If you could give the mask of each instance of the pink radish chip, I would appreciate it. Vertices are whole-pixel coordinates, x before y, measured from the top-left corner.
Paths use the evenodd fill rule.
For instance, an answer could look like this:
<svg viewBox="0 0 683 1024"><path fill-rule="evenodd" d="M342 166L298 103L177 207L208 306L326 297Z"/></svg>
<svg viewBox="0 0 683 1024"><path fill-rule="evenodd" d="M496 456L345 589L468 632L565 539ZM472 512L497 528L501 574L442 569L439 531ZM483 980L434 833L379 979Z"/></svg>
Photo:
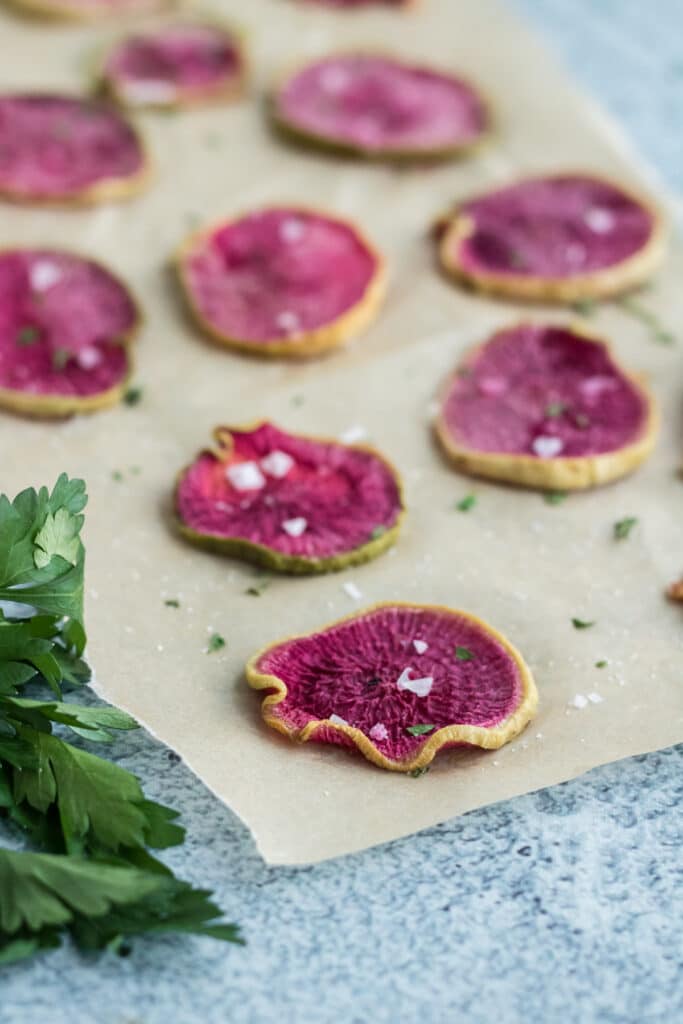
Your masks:
<svg viewBox="0 0 683 1024"><path fill-rule="evenodd" d="M353 225L326 215L300 209L271 208L210 228L191 238L181 251L179 262L180 277L193 314L209 334L226 345L259 354L286 355L309 354L333 347L359 332L373 318L384 294L383 260Z"/></svg>
<svg viewBox="0 0 683 1024"><path fill-rule="evenodd" d="M603 342L564 327L524 324L497 332L487 343L473 352L449 381L436 430L446 450L461 468L487 476L535 486L563 489L591 486L620 476L634 468L649 454L656 436L657 419L651 397L641 384L619 367Z"/></svg>
<svg viewBox="0 0 683 1024"><path fill-rule="evenodd" d="M133 106L182 106L234 95L240 90L244 71L244 62L235 34L217 26L185 23L171 25L125 38L110 51L104 65L104 81L109 91L120 102Z"/></svg>
<svg viewBox="0 0 683 1024"><path fill-rule="evenodd" d="M0 252L0 405L18 411L50 416L90 410L111 404L119 399L130 370L128 344L138 325L139 315L134 301L124 285L105 268L96 263L59 250L38 250L18 249Z"/></svg>
<svg viewBox="0 0 683 1024"><path fill-rule="evenodd" d="M46 202L91 202L124 197L137 191L147 174L146 158L139 138L132 126L117 112L102 104L58 95L25 94L0 96L0 194L12 200Z"/></svg>
<svg viewBox="0 0 683 1024"><path fill-rule="evenodd" d="M461 203L456 210L441 242L441 259L446 270L483 289L513 296L571 301L610 294L629 288L647 278L661 257L663 231L657 213L645 202L610 182L586 175L559 174L547 177L531 178Z"/></svg>
<svg viewBox="0 0 683 1024"><path fill-rule="evenodd" d="M410 771L428 766L440 749L464 744L496 749L520 733L535 714L538 699L534 681L519 652L502 635L469 613L438 607L397 603L378 605L339 621L316 632L278 642L253 657L247 665L247 680L253 688L267 692L261 708L266 723L294 740L338 744L355 748L380 767L398 771ZM414 638L427 637L428 649L415 663Z"/></svg>
<svg viewBox="0 0 683 1024"><path fill-rule="evenodd" d="M275 93L273 107L276 123L288 132L304 140L334 147L360 155L389 158L432 157L452 155L479 142L489 128L489 116L483 100L474 88L459 77L395 59L361 54L339 54L315 61L290 75Z"/></svg>
<svg viewBox="0 0 683 1024"><path fill-rule="evenodd" d="M194 543L285 572L312 573L334 570L363 562L381 553L394 542L403 514L401 487L396 470L375 450L305 436L289 434L268 423L244 430L221 428L216 429L217 450L204 452L180 475L174 499L181 532Z"/></svg>

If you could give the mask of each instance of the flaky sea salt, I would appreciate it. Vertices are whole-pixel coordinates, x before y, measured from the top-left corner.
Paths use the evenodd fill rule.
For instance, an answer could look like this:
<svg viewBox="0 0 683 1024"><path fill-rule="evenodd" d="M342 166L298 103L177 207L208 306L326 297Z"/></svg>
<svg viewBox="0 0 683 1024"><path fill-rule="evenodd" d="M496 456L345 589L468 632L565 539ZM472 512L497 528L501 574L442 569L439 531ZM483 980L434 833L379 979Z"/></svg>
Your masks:
<svg viewBox="0 0 683 1024"><path fill-rule="evenodd" d="M282 529L290 536L294 538L300 537L306 530L308 523L304 517L297 517L287 520L282 523Z"/></svg>
<svg viewBox="0 0 683 1024"><path fill-rule="evenodd" d="M585 708L588 704L588 699L584 696L580 694L576 694L569 702L569 706L577 709L581 709Z"/></svg>
<svg viewBox="0 0 683 1024"><path fill-rule="evenodd" d="M99 350L94 347L90 346L80 350L76 356L76 360L80 368L87 370L94 369L102 360L102 356Z"/></svg>
<svg viewBox="0 0 683 1024"><path fill-rule="evenodd" d="M352 582L349 581L342 584L342 588L347 595L349 597L353 600L358 601L362 599L363 595L359 588Z"/></svg>
<svg viewBox="0 0 683 1024"><path fill-rule="evenodd" d="M340 434L339 438L342 443L349 444L357 443L367 439L368 435L366 428L361 425L353 425Z"/></svg>
<svg viewBox="0 0 683 1024"><path fill-rule="evenodd" d="M427 677L416 679L411 679L410 674L413 668L406 667L397 681L397 688L401 691L409 691L420 697L424 697L428 696L432 689L434 682L433 677Z"/></svg>
<svg viewBox="0 0 683 1024"><path fill-rule="evenodd" d="M34 291L41 292L45 291L51 287L61 279L61 272L55 264L46 260L40 260L31 267L30 274L30 281L31 287Z"/></svg>
<svg viewBox="0 0 683 1024"><path fill-rule="evenodd" d="M282 240L287 243L294 243L301 240L305 233L305 224L299 219L294 217L290 217L282 221L279 232Z"/></svg>
<svg viewBox="0 0 683 1024"><path fill-rule="evenodd" d="M371 738L377 741L383 741L388 739L388 731L386 727L383 723L377 723L370 729L369 734Z"/></svg>
<svg viewBox="0 0 683 1024"><path fill-rule="evenodd" d="M595 692L591 692L593 693L588 694L588 700L593 704L598 704L603 702L604 698L599 694Z"/></svg>
<svg viewBox="0 0 683 1024"><path fill-rule="evenodd" d="M289 454L277 449L275 449L260 460L260 466L267 474L277 479L283 479L294 465L294 460Z"/></svg>
<svg viewBox="0 0 683 1024"><path fill-rule="evenodd" d="M551 458L559 455L562 451L564 446L563 442L560 438L551 436L537 436L532 443L532 448L535 454L542 458Z"/></svg>
<svg viewBox="0 0 683 1024"><path fill-rule="evenodd" d="M422 640L417 639L413 641L413 646L415 650L418 654L423 654L428 648L428 644Z"/></svg>
<svg viewBox="0 0 683 1024"><path fill-rule="evenodd" d="M300 329L301 323L299 316L295 312L285 310L278 314L275 321L278 328L288 333L292 333Z"/></svg>
<svg viewBox="0 0 683 1024"><path fill-rule="evenodd" d="M616 221L614 214L608 209L597 207L593 207L588 209L584 215L584 221L593 232L597 234L605 234L610 232L615 227Z"/></svg>
<svg viewBox="0 0 683 1024"><path fill-rule="evenodd" d="M231 464L226 470L226 476L229 481L236 490L241 491L256 489L261 489L265 484L265 479L257 463L252 461Z"/></svg>
<svg viewBox="0 0 683 1024"><path fill-rule="evenodd" d="M350 723L340 716L336 714L329 715L329 722L336 725L347 725Z"/></svg>

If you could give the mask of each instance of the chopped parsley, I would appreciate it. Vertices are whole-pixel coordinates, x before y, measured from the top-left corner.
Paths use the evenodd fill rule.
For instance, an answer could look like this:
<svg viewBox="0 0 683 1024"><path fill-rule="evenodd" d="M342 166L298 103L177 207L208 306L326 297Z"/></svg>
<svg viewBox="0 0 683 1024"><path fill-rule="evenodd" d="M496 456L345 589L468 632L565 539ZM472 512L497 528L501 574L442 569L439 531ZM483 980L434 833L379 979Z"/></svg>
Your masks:
<svg viewBox="0 0 683 1024"><path fill-rule="evenodd" d="M581 300L574 302L572 307L575 312L582 316L589 317L595 313L598 307L596 300L586 299L585 300Z"/></svg>
<svg viewBox="0 0 683 1024"><path fill-rule="evenodd" d="M382 525L377 525L372 529L370 536L371 540L375 540L380 538L387 532L387 528Z"/></svg>
<svg viewBox="0 0 683 1024"><path fill-rule="evenodd" d="M67 350L62 348L56 348L52 354L52 365L55 370L60 371L64 369L71 357L71 353Z"/></svg>
<svg viewBox="0 0 683 1024"><path fill-rule="evenodd" d="M418 778L426 774L430 771L430 766L423 767L414 769L407 773L411 778Z"/></svg>
<svg viewBox="0 0 683 1024"><path fill-rule="evenodd" d="M581 429L586 429L590 426L591 422L590 418L587 414L579 412L574 415L574 421L577 427Z"/></svg>
<svg viewBox="0 0 683 1024"><path fill-rule="evenodd" d="M638 522L638 517L626 517L614 523L613 530L614 539L619 540L626 539Z"/></svg>
<svg viewBox="0 0 683 1024"><path fill-rule="evenodd" d="M583 620L575 617L570 620L575 629L580 630L591 628L597 623L594 621L589 621Z"/></svg>
<svg viewBox="0 0 683 1024"><path fill-rule="evenodd" d="M207 653L213 653L225 647L226 643L225 639L219 634L214 633L210 638L207 647Z"/></svg>
<svg viewBox="0 0 683 1024"><path fill-rule="evenodd" d="M553 491L544 493L543 498L546 504L553 506L563 503L568 498L568 493L563 491Z"/></svg>
<svg viewBox="0 0 683 1024"><path fill-rule="evenodd" d="M462 661L470 661L474 659L474 654L467 648L463 646L456 646L455 651L455 656L457 660Z"/></svg>
<svg viewBox="0 0 683 1024"><path fill-rule="evenodd" d="M545 409L545 414L546 418L557 418L563 415L567 408L566 404L560 401L548 403Z"/></svg>
<svg viewBox="0 0 683 1024"><path fill-rule="evenodd" d="M143 396L143 389L139 386L130 386L125 392L123 398L124 403L129 406L134 406L139 404Z"/></svg>
<svg viewBox="0 0 683 1024"><path fill-rule="evenodd" d="M607 660L601 660L597 662L596 661L595 666L596 668L601 669L605 668L608 664Z"/></svg>
<svg viewBox="0 0 683 1024"><path fill-rule="evenodd" d="M257 578L257 582L246 589L245 594L249 596L260 597L263 593L270 585L272 581L270 576L265 575L261 575Z"/></svg>
<svg viewBox="0 0 683 1024"><path fill-rule="evenodd" d="M118 470L114 470L111 475L113 480L117 482L123 481L124 477L122 472Z"/></svg>
<svg viewBox="0 0 683 1024"><path fill-rule="evenodd" d="M290 404L294 407L301 407L304 403L305 399L303 395L298 394L291 397Z"/></svg>
<svg viewBox="0 0 683 1024"><path fill-rule="evenodd" d="M477 504L477 496L473 494L468 494L455 505L457 511L464 512L468 512Z"/></svg>
<svg viewBox="0 0 683 1024"><path fill-rule="evenodd" d="M23 347L32 345L40 338L40 331L34 326L23 326L18 330L16 337L16 342L18 345Z"/></svg>
<svg viewBox="0 0 683 1024"><path fill-rule="evenodd" d="M164 602L165 606L175 608L180 608L180 603L178 599L166 599Z"/></svg>
<svg viewBox="0 0 683 1024"><path fill-rule="evenodd" d="M431 724L417 724L406 728L407 733L412 736L420 736L425 735L431 732L435 729L435 725Z"/></svg>

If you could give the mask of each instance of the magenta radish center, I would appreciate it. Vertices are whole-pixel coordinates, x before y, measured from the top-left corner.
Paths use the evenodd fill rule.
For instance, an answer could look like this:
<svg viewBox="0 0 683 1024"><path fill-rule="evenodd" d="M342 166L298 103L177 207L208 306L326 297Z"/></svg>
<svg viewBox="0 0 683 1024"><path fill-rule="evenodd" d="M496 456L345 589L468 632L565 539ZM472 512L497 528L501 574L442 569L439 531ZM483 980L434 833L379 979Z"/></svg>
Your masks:
<svg viewBox="0 0 683 1024"><path fill-rule="evenodd" d="M334 322L363 300L379 269L376 258L352 227L328 217L300 210L269 209L227 224L200 238L184 258L183 273L192 302L198 314L220 336L257 345L296 339Z"/></svg>
<svg viewBox="0 0 683 1024"><path fill-rule="evenodd" d="M105 76L123 98L131 103L146 104L165 104L210 94L236 81L241 73L242 63L236 42L225 30L203 25L179 25L162 28L153 33L132 37L121 42L109 56L105 69Z"/></svg>
<svg viewBox="0 0 683 1024"><path fill-rule="evenodd" d="M340 55L326 58L311 64L289 78L276 95L277 115L295 130L325 140L369 152L413 151L426 153L458 147L473 142L487 129L487 116L483 103L471 86L456 77L389 59L359 55Z"/></svg>
<svg viewBox="0 0 683 1024"><path fill-rule="evenodd" d="M99 265L60 251L44 250L15 250L0 253L0 387L29 395L85 398L105 392L122 383L128 373L128 356L120 340L137 325L137 311L124 286Z"/></svg>
<svg viewBox="0 0 683 1024"><path fill-rule="evenodd" d="M144 165L144 158L139 141L130 125L115 111L100 104L61 96L60 95L6 95L0 97L0 190L18 198L54 200L76 198L89 189L104 182L129 179L140 173Z"/></svg>
<svg viewBox="0 0 683 1024"><path fill-rule="evenodd" d="M638 440L645 431L649 409L644 395L615 364L604 345L563 328L523 325L502 331L469 358L451 383L442 408L442 424L451 440L460 447L483 452L535 456L541 458L590 456L618 450Z"/></svg>
<svg viewBox="0 0 683 1024"><path fill-rule="evenodd" d="M177 490L177 509L181 522L198 534L229 540L241 539L281 554L313 562L344 554L367 544L397 523L402 508L397 482L389 467L377 455L335 443L328 443L288 434L267 423L249 432L232 431L232 448L219 456L205 451L183 475Z"/></svg>
<svg viewBox="0 0 683 1024"><path fill-rule="evenodd" d="M467 237L453 238L445 258L473 275L492 273L555 279L593 273L619 264L640 252L653 236L654 220L649 210L611 184L587 177L565 176L529 180L462 204L458 211Z"/></svg>
<svg viewBox="0 0 683 1024"><path fill-rule="evenodd" d="M310 636L289 641L266 651L255 666L258 673L280 679L287 691L285 699L268 710L269 715L282 721L290 730L299 731L312 721L331 719L334 725L346 724L362 731L387 758L396 761L407 760L439 729L458 724L492 729L518 710L523 698L523 684L517 663L499 639L465 615L445 610L397 606L375 609ZM349 743L344 736L324 726L313 737L328 742Z"/></svg>

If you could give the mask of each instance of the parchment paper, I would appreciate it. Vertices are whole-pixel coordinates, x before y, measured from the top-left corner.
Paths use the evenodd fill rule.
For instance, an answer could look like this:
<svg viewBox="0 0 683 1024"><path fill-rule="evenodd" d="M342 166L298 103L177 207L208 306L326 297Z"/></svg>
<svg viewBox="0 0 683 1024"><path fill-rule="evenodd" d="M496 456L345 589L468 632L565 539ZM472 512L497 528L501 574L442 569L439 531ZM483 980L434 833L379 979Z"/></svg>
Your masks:
<svg viewBox="0 0 683 1024"><path fill-rule="evenodd" d="M223 0L221 7L251 29L254 93L242 104L179 115L147 115L141 119L159 167L154 187L140 200L82 212L1 207L2 243L66 244L107 261L134 286L146 309L147 323L138 347L142 404L54 426L1 417L2 491L51 482L62 469L86 478L91 496L86 527L89 652L103 696L131 712L181 754L198 776L248 824L265 859L278 864L319 861L398 837L470 809L571 778L598 764L683 741L682 626L680 611L663 601L662 586L683 567L683 485L676 475L680 452L683 343L667 348L615 306L593 317L595 328L611 336L625 365L647 371L664 410L664 428L658 451L636 477L551 508L538 495L472 481L450 470L432 443L427 423L433 395L464 349L518 314L514 307L474 298L439 278L425 228L452 200L521 172L570 167L593 168L638 184L636 173L554 63L495 0L425 0L421 10L402 16L385 12L342 16L277 0ZM261 725L258 696L246 688L241 669L248 656L267 642L321 625L355 607L341 587L350 580L361 589L364 604L392 598L466 607L501 629L522 649L535 674L542 698L538 718L518 741L497 753L450 752L419 780L386 773L339 749L293 745ZM186 546L169 529L170 492L175 474L208 440L213 425L248 421L268 416L287 429L334 435L359 424L404 473L410 514L396 551L360 569L316 579L277 579L257 598L246 595L254 570ZM389 258L392 285L384 314L363 339L329 358L301 365L257 363L206 344L183 316L166 258L195 224L274 200L312 203L356 217ZM287 147L271 137L261 110L261 91L281 63L351 44L375 45L460 68L488 91L497 112L499 137L479 158L434 169L393 170L322 157ZM109 30L24 22L2 14L2 86L82 88L90 58ZM678 245L647 303L675 330L681 326L683 262ZM611 525L627 514L641 519L628 541L614 542ZM595 692L605 700L579 711L566 706L575 695ZM453 505L470 491L478 495L477 508L463 515ZM214 629L228 640L224 652L204 653ZM591 630L574 631L571 616L597 621ZM180 599L180 609L164 606L164 598Z"/></svg>

